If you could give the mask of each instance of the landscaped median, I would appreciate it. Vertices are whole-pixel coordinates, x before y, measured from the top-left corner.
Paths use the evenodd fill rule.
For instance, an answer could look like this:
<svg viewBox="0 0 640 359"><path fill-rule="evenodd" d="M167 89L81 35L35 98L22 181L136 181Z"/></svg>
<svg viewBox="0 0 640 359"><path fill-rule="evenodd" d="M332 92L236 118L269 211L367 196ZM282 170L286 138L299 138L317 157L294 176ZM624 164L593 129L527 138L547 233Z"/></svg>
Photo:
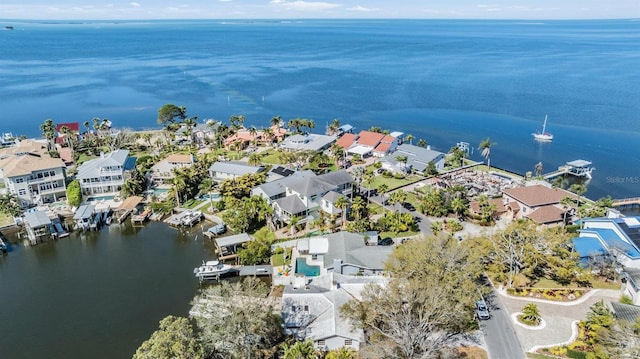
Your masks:
<svg viewBox="0 0 640 359"><path fill-rule="evenodd" d="M589 289L575 288L510 288L505 291L508 295L516 297L523 297L540 299L561 302L570 302L582 297L590 291Z"/></svg>

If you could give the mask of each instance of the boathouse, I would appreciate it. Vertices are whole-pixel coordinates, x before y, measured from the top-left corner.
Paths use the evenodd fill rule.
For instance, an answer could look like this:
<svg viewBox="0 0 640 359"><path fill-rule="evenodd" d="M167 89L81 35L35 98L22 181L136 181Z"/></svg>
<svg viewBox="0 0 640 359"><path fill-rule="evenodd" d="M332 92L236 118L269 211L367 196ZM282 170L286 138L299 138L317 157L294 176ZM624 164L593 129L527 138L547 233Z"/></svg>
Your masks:
<svg viewBox="0 0 640 359"><path fill-rule="evenodd" d="M250 241L253 239L246 233L241 233L239 234L225 237L217 238L215 240L216 248L216 252L220 261L237 258L238 249L242 248L242 244Z"/></svg>
<svg viewBox="0 0 640 359"><path fill-rule="evenodd" d="M37 211L33 211L25 213L25 228L30 241L35 244L43 239L43 238L51 235L51 221L45 212L35 210Z"/></svg>
<svg viewBox="0 0 640 359"><path fill-rule="evenodd" d="M78 229L86 230L90 228L91 224L96 213L95 210L95 205L91 204L87 204L79 207L76 211L73 217L74 220Z"/></svg>

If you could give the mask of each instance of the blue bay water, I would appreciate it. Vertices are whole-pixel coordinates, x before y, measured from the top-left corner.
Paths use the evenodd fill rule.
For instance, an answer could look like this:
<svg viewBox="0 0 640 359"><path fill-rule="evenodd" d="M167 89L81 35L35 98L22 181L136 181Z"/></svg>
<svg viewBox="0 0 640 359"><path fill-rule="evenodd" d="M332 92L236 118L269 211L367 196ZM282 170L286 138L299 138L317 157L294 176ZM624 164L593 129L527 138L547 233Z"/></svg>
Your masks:
<svg viewBox="0 0 640 359"><path fill-rule="evenodd" d="M586 194L594 199L610 194L613 198L640 196L640 22L627 20L605 21L511 21L308 20L302 21L188 21L63 23L13 22L14 31L0 31L0 107L0 130L33 136L39 135L38 126L48 117L57 122L90 121L93 117L110 118L118 127L156 128L157 109L167 102L186 106L190 115L225 120L234 114L245 114L248 123L264 127L272 116L313 118L319 131L335 117L362 130L374 126L410 133L444 152L461 140L475 147L487 136L498 144L492 150L492 165L524 174L541 161L547 173L566 162L580 158L592 161L597 169ZM549 117L548 130L556 135L553 144L534 143L530 134L540 128L546 113Z"/></svg>

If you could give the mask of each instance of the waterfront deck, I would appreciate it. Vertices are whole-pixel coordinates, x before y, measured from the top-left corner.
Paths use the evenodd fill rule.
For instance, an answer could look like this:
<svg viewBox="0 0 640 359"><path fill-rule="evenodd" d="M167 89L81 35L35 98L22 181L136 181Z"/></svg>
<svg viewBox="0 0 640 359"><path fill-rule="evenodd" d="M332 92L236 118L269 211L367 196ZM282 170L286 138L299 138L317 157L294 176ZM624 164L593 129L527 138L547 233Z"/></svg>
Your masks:
<svg viewBox="0 0 640 359"><path fill-rule="evenodd" d="M640 206L640 197L632 197L634 198L617 199L612 201L612 207L631 207Z"/></svg>
<svg viewBox="0 0 640 359"><path fill-rule="evenodd" d="M570 175L578 177L585 177L589 179L591 178L591 172L596 168L591 167L592 163L588 161L579 159L580 160L576 160L568 162L564 165L559 167L557 170L543 175L544 180L549 180L557 177L566 175Z"/></svg>

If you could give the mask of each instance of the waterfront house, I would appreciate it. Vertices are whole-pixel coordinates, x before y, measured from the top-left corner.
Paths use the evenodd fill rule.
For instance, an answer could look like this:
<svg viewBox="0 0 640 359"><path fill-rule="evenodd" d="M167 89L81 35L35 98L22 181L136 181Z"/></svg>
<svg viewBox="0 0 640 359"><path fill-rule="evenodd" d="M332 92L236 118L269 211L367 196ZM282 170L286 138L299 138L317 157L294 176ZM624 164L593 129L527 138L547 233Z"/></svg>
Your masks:
<svg viewBox="0 0 640 359"><path fill-rule="evenodd" d="M295 277L293 285L286 285L283 292L281 313L285 335L290 335L301 341L312 340L317 350L327 351L346 347L358 351L365 338L362 329L354 327L348 318L342 315L340 308L349 301L362 300L362 292L366 285L379 285L384 286L387 282L386 278L379 276L348 276L333 272L310 280L300 277Z"/></svg>
<svg viewBox="0 0 640 359"><path fill-rule="evenodd" d="M593 218L582 219L582 229L579 230L579 236L573 239L574 248L580 255L584 262L588 263L602 256L608 257L626 268L633 268L640 269L640 217L633 217L611 216L613 217Z"/></svg>
<svg viewBox="0 0 640 359"><path fill-rule="evenodd" d="M336 143L337 136L331 135L309 134L295 134L297 135L290 136L284 139L279 146L285 150L294 151L314 151L319 152L328 149L335 141Z"/></svg>
<svg viewBox="0 0 640 359"><path fill-rule="evenodd" d="M253 166L249 165L245 162L239 162L233 161L225 162L217 161L210 166L209 171L210 176L214 181L221 182L227 179L234 179L241 176L250 174L251 175L259 173L264 171L266 169L262 166Z"/></svg>
<svg viewBox="0 0 640 359"><path fill-rule="evenodd" d="M61 159L51 157L48 152L46 144L33 140L25 140L19 142L17 146L0 150L0 175L8 192L16 196L21 207L26 208L35 205L54 202L66 196L66 175L65 166Z"/></svg>
<svg viewBox="0 0 640 359"><path fill-rule="evenodd" d="M152 166L149 174L149 178L153 185L156 186L171 185L175 176L174 170L178 168L184 168L189 167L195 163L195 159L193 155L177 154L170 154L164 159Z"/></svg>
<svg viewBox="0 0 640 359"><path fill-rule="evenodd" d="M337 144L344 149L346 153L352 155L357 154L363 157L367 157L371 156L382 157L394 151L400 142L399 138L391 135L386 135L381 133L364 130L357 134L347 133L338 139ZM394 134L402 134L397 132Z"/></svg>
<svg viewBox="0 0 640 359"><path fill-rule="evenodd" d="M552 188L549 186L541 184L535 184L529 186L505 189L503 193L504 204L511 213L512 219L520 219L525 218L530 219L539 225L554 226L570 223L573 213L572 209L560 203L565 197L576 198L575 194L559 188Z"/></svg>
<svg viewBox="0 0 640 359"><path fill-rule="evenodd" d="M445 159L445 153L433 150L428 146L425 148L409 144L402 144L396 147L394 152L387 155L380 160L383 168L393 173L407 173L414 172L422 174L428 167L430 162L434 163L436 170L440 171L444 169ZM398 157L406 157L406 163L398 161Z"/></svg>
<svg viewBox="0 0 640 359"><path fill-rule="evenodd" d="M119 192L122 188L128 174L135 166L135 158L128 155L130 151L120 149L107 154L101 153L99 158L93 159L85 162L79 166L76 178L79 182L83 195L89 196L100 195L113 195Z"/></svg>
<svg viewBox="0 0 640 359"><path fill-rule="evenodd" d="M341 196L349 196L353 190L353 179L345 170L341 170L316 176L310 176L289 181L284 185L285 189L285 196L279 198L272 202L274 209L274 219L284 225L289 224L292 218L296 217L300 219L299 223L306 223L319 216L319 210L323 210L328 214L339 214L335 212L334 201ZM326 195L331 192L335 192L335 194Z"/></svg>

